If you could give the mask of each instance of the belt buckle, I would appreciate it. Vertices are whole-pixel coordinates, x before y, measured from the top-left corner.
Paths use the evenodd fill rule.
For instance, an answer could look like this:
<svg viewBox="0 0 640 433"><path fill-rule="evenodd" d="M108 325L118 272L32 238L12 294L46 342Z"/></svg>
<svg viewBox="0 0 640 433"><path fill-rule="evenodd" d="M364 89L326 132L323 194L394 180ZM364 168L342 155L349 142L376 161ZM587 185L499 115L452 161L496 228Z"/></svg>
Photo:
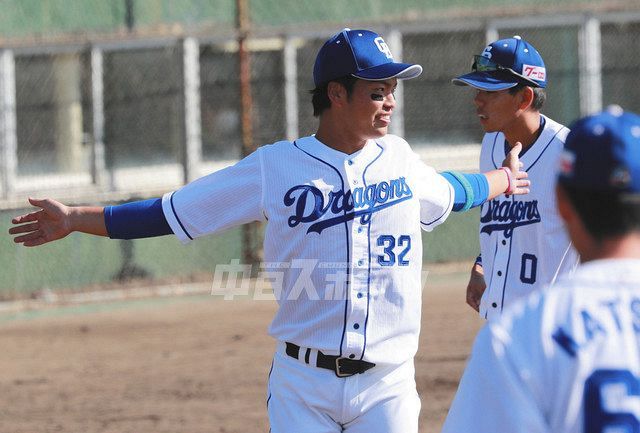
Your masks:
<svg viewBox="0 0 640 433"><path fill-rule="evenodd" d="M336 366L335 371L336 375L339 377L350 377L356 374L357 373L343 373L341 372L341 368L340 361L343 360L349 361L349 359L347 358L338 357L335 361Z"/></svg>

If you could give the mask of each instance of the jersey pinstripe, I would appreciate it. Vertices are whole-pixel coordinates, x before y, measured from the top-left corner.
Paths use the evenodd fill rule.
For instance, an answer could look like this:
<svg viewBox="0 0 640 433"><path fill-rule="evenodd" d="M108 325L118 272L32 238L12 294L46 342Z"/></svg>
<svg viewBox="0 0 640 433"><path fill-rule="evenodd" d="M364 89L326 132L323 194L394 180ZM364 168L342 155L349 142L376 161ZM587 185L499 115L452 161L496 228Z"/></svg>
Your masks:
<svg viewBox="0 0 640 433"><path fill-rule="evenodd" d="M478 335L467 367L443 428L443 433L475 432L488 433L499 431L514 433L594 433L639 431L640 422L640 259L607 259L590 262L580 266L573 275L560 277L555 286L536 292L509 308L503 316L487 324Z"/></svg>
<svg viewBox="0 0 640 433"><path fill-rule="evenodd" d="M484 277L487 285L480 304L480 316L491 319L501 314L504 307L534 290L554 281L557 275L572 271L580 260L572 246L556 209L555 188L555 176L558 160L569 130L551 119L545 117L544 128L537 140L520 158L531 181L530 193L522 196L500 196L482 205L479 232ZM483 140L479 168L484 172L500 167L505 157L504 133L487 133Z"/></svg>
<svg viewBox="0 0 640 433"><path fill-rule="evenodd" d="M273 288L279 303L279 309L270 327L270 334L277 339L332 355L338 354L379 364L399 364L413 357L417 349L420 320L422 246L420 228L430 230L445 220L453 206L453 190L449 183L431 168L422 163L406 142L398 137L389 135L375 141L371 140L359 152L348 155L325 146L313 137L305 137L292 142L285 141L262 147L236 165L212 174L163 197L163 209L170 225L180 240L184 242L254 220L266 221L264 253L266 263L287 264L279 270L282 282Z"/></svg>

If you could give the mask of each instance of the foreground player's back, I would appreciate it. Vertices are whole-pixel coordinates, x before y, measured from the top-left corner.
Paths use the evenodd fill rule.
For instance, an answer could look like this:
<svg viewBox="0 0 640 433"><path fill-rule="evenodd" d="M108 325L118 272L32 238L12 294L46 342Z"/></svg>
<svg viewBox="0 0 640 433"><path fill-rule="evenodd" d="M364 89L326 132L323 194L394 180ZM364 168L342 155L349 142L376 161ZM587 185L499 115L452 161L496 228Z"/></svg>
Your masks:
<svg viewBox="0 0 640 433"><path fill-rule="evenodd" d="M565 280L555 287L535 295L513 309L501 320L485 328L477 339L474 356L479 357L475 364L492 371L489 378L469 369L462 380L479 383L460 384L479 390L497 407L492 413L501 415L490 419L467 412L473 404L465 402L474 393L466 393L454 404L464 406L468 425L459 429L450 424L446 431L503 432L559 432L570 433L619 431L634 432L640 427L640 271L640 260L596 260L581 266L572 279ZM487 410L486 406L475 405L478 411ZM606 429L627 426L621 430Z"/></svg>

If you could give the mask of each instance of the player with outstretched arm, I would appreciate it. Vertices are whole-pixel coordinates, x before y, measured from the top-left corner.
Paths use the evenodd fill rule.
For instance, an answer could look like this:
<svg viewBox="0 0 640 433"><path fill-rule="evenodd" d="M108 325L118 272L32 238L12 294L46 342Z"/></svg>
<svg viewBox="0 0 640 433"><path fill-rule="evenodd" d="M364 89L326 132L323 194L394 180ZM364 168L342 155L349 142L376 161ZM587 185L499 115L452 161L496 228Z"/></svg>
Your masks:
<svg viewBox="0 0 640 433"><path fill-rule="evenodd" d="M490 43L480 55L474 56L473 71L453 79L454 84L475 88L474 103L479 120L485 132L481 147L480 170L485 171L499 167L508 151L519 141L523 146L520 158L533 186L527 196L501 196L482 204L479 231L481 254L473 266L467 289L467 303L486 319L498 317L506 306L536 289L552 282L557 276L574 270L580 259L572 246L556 209L553 174L569 129L540 113L546 98L547 73L543 59L533 45L518 36Z"/></svg>
<svg viewBox="0 0 640 433"><path fill-rule="evenodd" d="M420 401L416 391L413 358L417 349L421 310L422 229L429 231L444 221L451 211L476 206L501 194L528 193L526 173L520 170L517 147L507 154L504 166L483 174L438 173L418 159L405 140L386 133L396 104L394 93L398 80L419 76L422 66L395 62L383 38L371 31L346 29L331 37L318 52L313 73L315 85L311 103L320 123L315 135L263 146L233 166L211 174L156 199L108 207L68 207L50 199L29 201L40 210L13 219L15 242L34 247L61 238L74 231L125 239L175 234L183 243L251 221L265 221L264 257L266 263L287 263L277 297L279 308L268 332L278 341L268 384L268 409L271 432L417 433Z"/></svg>
<svg viewBox="0 0 640 433"><path fill-rule="evenodd" d="M640 432L640 117L616 107L573 123L560 163L557 187L558 210L583 261L573 275L564 275L551 287L538 291L510 306L501 317L486 324L479 334L443 428L443 433L603 433Z"/></svg>

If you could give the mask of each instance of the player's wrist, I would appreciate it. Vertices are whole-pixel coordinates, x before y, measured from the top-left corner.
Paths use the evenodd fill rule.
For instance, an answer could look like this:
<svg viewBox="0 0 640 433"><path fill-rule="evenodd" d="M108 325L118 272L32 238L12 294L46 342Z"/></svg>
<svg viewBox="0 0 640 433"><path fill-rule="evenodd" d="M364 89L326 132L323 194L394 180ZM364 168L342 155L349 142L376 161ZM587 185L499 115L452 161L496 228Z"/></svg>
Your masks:
<svg viewBox="0 0 640 433"><path fill-rule="evenodd" d="M82 225L83 211L83 207L70 206L63 209L63 212L66 216L63 223L64 227L69 234L76 231L81 231L80 228Z"/></svg>
<svg viewBox="0 0 640 433"><path fill-rule="evenodd" d="M63 226L67 233L78 232L88 233L102 236L106 235L106 230L104 220L104 207L86 207L82 206L78 207L73 206L71 207L66 207L62 210L65 217L63 221Z"/></svg>
<svg viewBox="0 0 640 433"><path fill-rule="evenodd" d="M516 188L515 177L513 173L509 167L501 167L498 169L502 171L505 173L507 180L507 186L505 192L504 190L504 194L508 195L513 193L514 192Z"/></svg>

